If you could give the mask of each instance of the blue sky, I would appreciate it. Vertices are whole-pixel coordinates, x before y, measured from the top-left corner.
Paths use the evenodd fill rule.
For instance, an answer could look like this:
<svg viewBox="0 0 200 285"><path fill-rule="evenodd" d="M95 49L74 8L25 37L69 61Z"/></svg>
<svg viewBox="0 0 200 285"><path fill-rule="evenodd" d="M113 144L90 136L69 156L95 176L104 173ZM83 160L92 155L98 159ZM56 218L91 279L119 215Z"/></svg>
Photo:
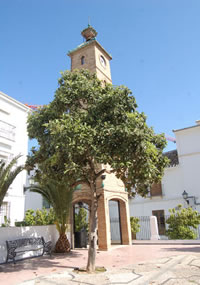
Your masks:
<svg viewBox="0 0 200 285"><path fill-rule="evenodd" d="M88 18L98 33L97 39L112 56L111 67L113 85L126 85L132 90L140 110L146 113L149 125L153 126L157 133L163 132L174 137L172 130L194 125L196 120L200 118L200 38L199 34L200 26L200 0L194 0L77 0L0 0L0 90L12 97L22 102L32 104L46 104L53 99L54 93L57 87L57 81L60 76L60 71L70 68L70 60L66 53L83 42L80 32L88 25ZM176 147L173 143L169 143L167 151Z"/></svg>

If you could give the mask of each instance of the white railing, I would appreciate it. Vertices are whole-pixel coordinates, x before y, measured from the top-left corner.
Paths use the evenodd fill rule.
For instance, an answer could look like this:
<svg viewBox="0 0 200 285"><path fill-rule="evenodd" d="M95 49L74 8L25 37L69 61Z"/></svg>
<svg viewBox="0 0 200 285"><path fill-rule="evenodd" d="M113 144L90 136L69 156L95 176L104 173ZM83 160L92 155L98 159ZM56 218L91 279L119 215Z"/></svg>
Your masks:
<svg viewBox="0 0 200 285"><path fill-rule="evenodd" d="M16 127L12 125L0 120L0 136L9 140L14 141L15 139L15 129Z"/></svg>
<svg viewBox="0 0 200 285"><path fill-rule="evenodd" d="M0 225L4 224L5 220L4 216L5 217L6 217L8 221L10 218L10 204L7 202L3 202L0 208ZM7 192L6 194L8 194Z"/></svg>

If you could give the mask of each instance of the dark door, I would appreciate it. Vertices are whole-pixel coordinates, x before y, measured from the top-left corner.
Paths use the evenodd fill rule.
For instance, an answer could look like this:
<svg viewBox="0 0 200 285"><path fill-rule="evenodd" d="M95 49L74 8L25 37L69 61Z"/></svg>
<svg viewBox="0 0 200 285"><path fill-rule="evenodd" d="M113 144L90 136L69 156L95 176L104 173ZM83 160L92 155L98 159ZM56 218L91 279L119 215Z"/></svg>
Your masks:
<svg viewBox="0 0 200 285"><path fill-rule="evenodd" d="M111 239L111 244L121 244L121 226L120 222L119 205L119 201L111 200L109 202L109 207L110 221Z"/></svg>
<svg viewBox="0 0 200 285"><path fill-rule="evenodd" d="M157 217L158 227L159 235L165 235L165 221L164 210L154 210L156 211L152 211L153 216L156 216Z"/></svg>

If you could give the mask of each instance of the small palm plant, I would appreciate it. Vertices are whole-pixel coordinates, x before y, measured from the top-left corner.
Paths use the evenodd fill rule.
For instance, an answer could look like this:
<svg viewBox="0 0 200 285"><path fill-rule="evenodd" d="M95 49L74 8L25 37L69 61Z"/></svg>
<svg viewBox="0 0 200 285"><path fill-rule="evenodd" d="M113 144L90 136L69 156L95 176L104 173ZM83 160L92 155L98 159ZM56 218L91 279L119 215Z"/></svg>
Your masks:
<svg viewBox="0 0 200 285"><path fill-rule="evenodd" d="M24 168L24 166L17 166L15 167L16 164L18 159L19 159L20 155L19 155L15 157L7 164L5 161L1 160L0 161L0 208L1 206L4 198L10 186L13 182L16 177Z"/></svg>
<svg viewBox="0 0 200 285"><path fill-rule="evenodd" d="M56 227L59 233L59 238L55 246L55 252L60 253L70 252L70 244L67 238L66 234L71 206L72 200L73 189L69 188L68 183L65 181L58 181L50 179L49 181L44 184L40 185L33 185L29 188L31 192L35 192L40 194L47 200L54 210L55 214L55 221Z"/></svg>

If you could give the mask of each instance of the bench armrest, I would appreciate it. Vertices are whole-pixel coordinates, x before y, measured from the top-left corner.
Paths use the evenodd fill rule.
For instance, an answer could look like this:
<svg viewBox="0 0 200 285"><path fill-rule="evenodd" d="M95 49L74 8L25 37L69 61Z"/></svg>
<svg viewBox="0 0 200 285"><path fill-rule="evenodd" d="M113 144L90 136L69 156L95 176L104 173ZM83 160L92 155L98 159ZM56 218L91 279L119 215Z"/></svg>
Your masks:
<svg viewBox="0 0 200 285"><path fill-rule="evenodd" d="M7 247L7 253L6 264L10 258L11 260L12 258L13 262L16 256L16 252L15 251L17 247L13 246L11 247Z"/></svg>
<svg viewBox="0 0 200 285"><path fill-rule="evenodd" d="M47 253L51 255L52 249L52 242L50 241L46 242L44 242L44 253Z"/></svg>

